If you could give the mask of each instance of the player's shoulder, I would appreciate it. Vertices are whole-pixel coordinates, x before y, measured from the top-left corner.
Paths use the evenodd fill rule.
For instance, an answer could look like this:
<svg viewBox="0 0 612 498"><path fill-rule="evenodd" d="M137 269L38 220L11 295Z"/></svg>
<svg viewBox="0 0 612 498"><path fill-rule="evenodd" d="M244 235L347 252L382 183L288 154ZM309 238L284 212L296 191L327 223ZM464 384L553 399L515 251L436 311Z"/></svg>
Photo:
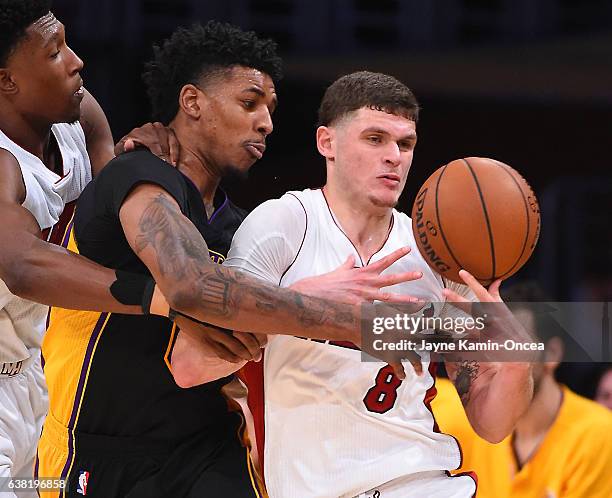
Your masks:
<svg viewBox="0 0 612 498"><path fill-rule="evenodd" d="M77 212L88 204L92 212L111 212L116 215L130 191L139 184L148 183L159 186L173 197L183 210L188 200L188 186L186 179L182 173L147 150L140 149L122 154L111 160L93 180L85 188L79 198Z"/></svg>
<svg viewBox="0 0 612 498"><path fill-rule="evenodd" d="M286 193L279 198L271 199L265 201L259 205L249 214L248 218L268 219L271 223L275 221L281 221L302 220L306 215L305 199L302 192L296 191L291 191Z"/></svg>
<svg viewBox="0 0 612 498"><path fill-rule="evenodd" d="M250 212L235 234L233 243L233 247L248 241L249 245L256 239L259 243L263 240L283 240L287 242L294 240L302 240L308 227L307 216L304 206L298 197L289 192L278 198L265 201Z"/></svg>
<svg viewBox="0 0 612 498"><path fill-rule="evenodd" d="M405 213L397 210L398 209L393 209L394 223L401 232L405 233L410 234L410 237L413 237L412 221L410 217Z"/></svg>
<svg viewBox="0 0 612 498"><path fill-rule="evenodd" d="M569 444L574 440L577 447L581 447L580 452L587 454L599 453L605 448L608 455L612 459L612 412L606 408L589 399L583 397L573 392L568 388L564 386L563 391L564 400L559 418L558 434Z"/></svg>
<svg viewBox="0 0 612 498"><path fill-rule="evenodd" d="M108 168L112 167L115 168L122 166L130 166L135 167L140 166L144 166L156 168L168 168L175 171L176 169L155 155L145 148L139 148L133 151L124 153L117 156L110 161L104 171Z"/></svg>
<svg viewBox="0 0 612 498"><path fill-rule="evenodd" d="M173 183L178 182L182 183L183 176L177 169L153 154L147 149L137 149L137 150L122 154L114 158L104 167L100 173L94 180L97 184L125 180L145 181L154 179L160 182L168 181Z"/></svg>
<svg viewBox="0 0 612 498"><path fill-rule="evenodd" d="M15 201L19 203L23 202L25 195L25 187L19 162L12 152L7 149L0 147L0 193L3 200L8 200Z"/></svg>
<svg viewBox="0 0 612 498"><path fill-rule="evenodd" d="M575 427L577 426L582 430L592 431L594 434L599 432L606 433L605 437L612 439L612 411L597 403L574 392L565 386L563 386L564 403L566 406L566 414L568 422Z"/></svg>
<svg viewBox="0 0 612 498"><path fill-rule="evenodd" d="M0 144L0 167L2 168L2 172L7 171L12 171L16 172L19 170L20 166L18 161L14 154L8 149L4 148Z"/></svg>

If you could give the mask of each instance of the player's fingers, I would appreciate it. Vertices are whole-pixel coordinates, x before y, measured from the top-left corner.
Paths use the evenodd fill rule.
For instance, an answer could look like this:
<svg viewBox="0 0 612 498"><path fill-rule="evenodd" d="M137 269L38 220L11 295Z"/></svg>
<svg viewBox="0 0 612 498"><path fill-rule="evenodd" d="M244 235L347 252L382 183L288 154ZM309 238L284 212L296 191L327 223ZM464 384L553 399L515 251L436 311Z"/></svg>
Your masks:
<svg viewBox="0 0 612 498"><path fill-rule="evenodd" d="M242 342L226 332L209 330L208 334L210 340L221 345L237 358L234 362L242 360L249 361L253 359L253 356Z"/></svg>
<svg viewBox="0 0 612 498"><path fill-rule="evenodd" d="M421 376L423 372L423 368L420 356L415 352L413 351L409 351L408 354L407 358L409 362L410 362L414 369L416 374L419 376Z"/></svg>
<svg viewBox="0 0 612 498"><path fill-rule="evenodd" d="M123 152L127 152L131 151L135 149L135 144L134 140L127 138L123 143Z"/></svg>
<svg viewBox="0 0 612 498"><path fill-rule="evenodd" d="M124 137L116 143L114 147L114 155L117 156L125 152L129 152L126 146L127 139Z"/></svg>
<svg viewBox="0 0 612 498"><path fill-rule="evenodd" d="M502 299L500 293L500 288L502 281L501 279L497 279L490 285L488 291L491 296L497 301L502 301Z"/></svg>
<svg viewBox="0 0 612 498"><path fill-rule="evenodd" d="M491 301L493 300L491 296L488 292L486 288L472 275L468 272L463 269L459 271L459 275L465 283L475 294L479 301L484 302Z"/></svg>
<svg viewBox="0 0 612 498"><path fill-rule="evenodd" d="M168 161L170 160L170 155L169 134L166 128L161 122L153 122L152 125L154 132L154 136L158 144L164 159Z"/></svg>
<svg viewBox="0 0 612 498"><path fill-rule="evenodd" d="M249 360L259 360L261 356L261 347L258 340L250 333L240 332L236 332L232 335L239 341L240 341L247 350L250 356Z"/></svg>
<svg viewBox="0 0 612 498"><path fill-rule="evenodd" d="M171 165L177 166L179 161L180 155L180 145L176 136L175 132L170 128L165 128L168 134L169 152L169 157Z"/></svg>
<svg viewBox="0 0 612 498"><path fill-rule="evenodd" d="M260 334L252 333L253 337L258 341L259 345L259 347L263 349L267 346L268 340L268 335L264 334Z"/></svg>
<svg viewBox="0 0 612 498"><path fill-rule="evenodd" d="M229 350L222 344L215 341L208 341L208 345L212 351L219 359L232 363L240 363L244 361L243 359Z"/></svg>
<svg viewBox="0 0 612 498"><path fill-rule="evenodd" d="M167 154L164 153L159 143L159 142L144 143L137 139L133 139L135 146L143 146L148 148L150 152L161 159L165 161L167 160Z"/></svg>
<svg viewBox="0 0 612 498"><path fill-rule="evenodd" d="M423 273L419 271L410 271L394 274L377 276L373 281L372 284L379 288L395 285L401 283L420 279L423 275Z"/></svg>
<svg viewBox="0 0 612 498"><path fill-rule="evenodd" d="M468 314L471 314L472 306L472 302L460 295L450 289L445 288L442 292L446 299L447 303Z"/></svg>
<svg viewBox="0 0 612 498"><path fill-rule="evenodd" d="M401 361L395 361L387 363L393 368L395 374L400 380L404 380L406 377L405 371Z"/></svg>
<svg viewBox="0 0 612 498"><path fill-rule="evenodd" d="M388 292L380 292L376 293L373 293L368 296L370 298L367 300L377 300L382 302L400 304L417 304L423 302L418 297Z"/></svg>
<svg viewBox="0 0 612 498"><path fill-rule="evenodd" d="M402 257L406 255L411 251L410 247L406 246L396 250L388 255L373 263L367 266L369 270L378 272L379 273L383 271L394 263Z"/></svg>
<svg viewBox="0 0 612 498"><path fill-rule="evenodd" d="M354 268L355 264L355 256L351 254L348 257L342 265L338 268L339 270L344 269L350 269Z"/></svg>

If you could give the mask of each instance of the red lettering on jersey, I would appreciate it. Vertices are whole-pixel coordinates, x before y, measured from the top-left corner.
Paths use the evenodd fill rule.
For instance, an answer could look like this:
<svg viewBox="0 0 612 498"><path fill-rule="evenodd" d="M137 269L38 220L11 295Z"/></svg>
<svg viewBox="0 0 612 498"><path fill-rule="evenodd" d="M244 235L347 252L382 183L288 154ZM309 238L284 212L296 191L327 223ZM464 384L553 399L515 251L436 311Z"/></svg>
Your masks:
<svg viewBox="0 0 612 498"><path fill-rule="evenodd" d="M385 413L393 407L397 399L397 390L402 382L395 374L391 365L387 365L378 372L375 381L375 385L370 389L362 400L368 411L381 414Z"/></svg>

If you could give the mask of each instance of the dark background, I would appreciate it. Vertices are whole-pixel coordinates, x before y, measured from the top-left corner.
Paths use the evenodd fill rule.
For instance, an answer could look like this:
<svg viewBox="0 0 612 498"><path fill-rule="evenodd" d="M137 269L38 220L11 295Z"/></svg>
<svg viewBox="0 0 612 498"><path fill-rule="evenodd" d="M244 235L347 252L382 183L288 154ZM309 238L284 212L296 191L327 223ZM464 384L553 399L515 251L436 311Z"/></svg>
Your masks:
<svg viewBox="0 0 612 498"><path fill-rule="evenodd" d="M276 39L286 63L286 78L277 85L280 102L267 156L255 166L247 184L226 186L239 205L248 208L288 190L323 185L325 167L314 146L315 111L326 86L339 76L353 70L368 69L393 74L414 90L423 108L418 128L419 144L400 210L409 211L417 188L437 167L457 157L490 156L512 165L528 179L540 199L543 219L541 238L535 254L517 278L536 278L554 300L612 300L612 182L610 157L612 120L612 1L597 0L301 0L208 0L204 1L120 0L55 0L54 12L67 26L68 41L85 62L84 77L87 88L97 97L107 114L116 139L148 119L148 105L140 78L143 62L151 56L151 43L160 41L178 26L213 18L232 22Z"/></svg>

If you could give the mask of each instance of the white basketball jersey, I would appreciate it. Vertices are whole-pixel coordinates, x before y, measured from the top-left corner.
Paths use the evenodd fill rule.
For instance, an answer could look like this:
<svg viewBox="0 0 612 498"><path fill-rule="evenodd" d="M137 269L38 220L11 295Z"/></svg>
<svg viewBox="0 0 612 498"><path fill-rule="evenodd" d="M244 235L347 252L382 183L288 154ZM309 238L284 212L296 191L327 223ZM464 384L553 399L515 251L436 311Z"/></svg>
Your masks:
<svg viewBox="0 0 612 498"><path fill-rule="evenodd" d="M263 372L263 411L253 407L258 439L265 433L263 448L265 481L271 498L351 497L402 476L423 472L456 469L460 464L460 451L454 437L439 433L429 404L435 394L433 365L423 356L423 375L417 376L411 364L405 363L407 378L402 382L388 383L393 372L383 363L361 362L361 352L345 344L338 345L288 336L278 336L269 341L262 364L248 364ZM251 213L236 233L225 265L243 269L258 277L285 287L301 279L329 272L337 268L353 253L358 265L363 264L355 248L335 219L320 189L286 193L281 199L265 202ZM413 250L384 272L423 271L422 279L386 288L392 292L413 295L434 304L436 314L443 313L443 279L430 269L416 248L409 216L394 210L389 236L381 249L371 257L372 263L401 247L409 245ZM246 379L249 390L258 391L253 374L247 372ZM456 290L465 294L465 287L453 284ZM257 420L258 411L264 420Z"/></svg>
<svg viewBox="0 0 612 498"><path fill-rule="evenodd" d="M65 242L62 238L70 220L77 198L92 177L90 161L87 153L84 132L79 122L71 124L56 124L52 126L52 132L60 149L63 165L63 176L58 175L47 168L40 159L13 142L0 129L0 148L7 150L15 157L20 167L26 190L26 195L23 205L35 217L46 240L61 244ZM21 362L31 357L31 350L40 348L41 339L45 329L48 307L12 295L4 283L0 279L0 363Z"/></svg>

